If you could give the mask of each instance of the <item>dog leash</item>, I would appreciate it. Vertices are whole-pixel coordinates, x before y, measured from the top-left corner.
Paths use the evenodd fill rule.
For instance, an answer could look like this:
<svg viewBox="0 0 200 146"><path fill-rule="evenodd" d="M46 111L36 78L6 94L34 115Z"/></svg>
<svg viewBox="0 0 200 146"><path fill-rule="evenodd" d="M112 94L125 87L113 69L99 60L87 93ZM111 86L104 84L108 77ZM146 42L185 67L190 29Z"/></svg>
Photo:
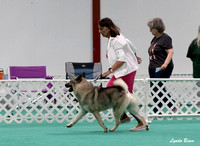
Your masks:
<svg viewBox="0 0 200 146"><path fill-rule="evenodd" d="M102 79L106 79L106 77L103 77L102 74L94 80L95 84L97 80Z"/></svg>

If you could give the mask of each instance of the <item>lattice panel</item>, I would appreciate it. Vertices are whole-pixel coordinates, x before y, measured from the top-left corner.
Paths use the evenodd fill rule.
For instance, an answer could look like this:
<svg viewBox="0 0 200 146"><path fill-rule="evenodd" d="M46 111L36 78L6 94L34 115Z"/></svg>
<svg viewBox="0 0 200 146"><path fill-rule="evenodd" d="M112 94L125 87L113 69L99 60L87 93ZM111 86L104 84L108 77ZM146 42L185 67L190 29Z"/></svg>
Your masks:
<svg viewBox="0 0 200 146"><path fill-rule="evenodd" d="M18 123L25 121L28 123L35 121L39 123L44 121L51 122L55 121L60 122L67 121L69 122L80 111L80 107L78 102L76 98L73 93L69 93L65 87L65 84L69 81L63 80L21 80L15 81L8 80L4 81L0 81L0 122L10 123L14 121ZM135 95L138 100L140 109L142 114L151 119L154 118L161 120L165 117L170 120L174 118L174 117L181 120L184 116L189 120L194 117L200 121L200 81L191 79L191 80L184 79L162 80L162 81L146 79L147 80L139 79L135 79L134 90L133 90ZM102 119L111 122L114 120L113 115L111 109L101 112ZM105 87L107 83L107 80L100 80L95 82L91 81L92 85L98 86L101 84ZM80 121L88 120L86 121L91 122L95 120L94 116L89 113Z"/></svg>
<svg viewBox="0 0 200 146"><path fill-rule="evenodd" d="M80 107L73 93L69 93L65 87L65 84L69 81L63 80L22 80L14 81L8 80L6 81L0 81L0 122L5 121L3 122L10 123L14 121L18 123L25 121L28 123L35 121L39 123L46 121L50 123L56 120L58 122L63 122L64 120L69 121L76 116L76 114L80 111ZM144 80L135 81L134 91L138 100L140 104L141 112L145 111L144 101L145 97L144 90ZM110 122L114 120L113 115L111 109L101 112L102 119ZM92 85L99 86L101 83L105 87L108 80L102 80L100 81L91 81ZM95 120L94 116L89 113L80 121L88 120L86 121L91 122Z"/></svg>
<svg viewBox="0 0 200 146"><path fill-rule="evenodd" d="M163 81L155 80L148 80L149 86L150 87L149 94L149 98L147 98L147 105L148 116L151 117L157 118L161 120L165 117L170 120L174 117L175 117L179 120L186 116L188 120L193 118L200 119L200 81L196 80L180 80L176 79L178 80L161 80Z"/></svg>

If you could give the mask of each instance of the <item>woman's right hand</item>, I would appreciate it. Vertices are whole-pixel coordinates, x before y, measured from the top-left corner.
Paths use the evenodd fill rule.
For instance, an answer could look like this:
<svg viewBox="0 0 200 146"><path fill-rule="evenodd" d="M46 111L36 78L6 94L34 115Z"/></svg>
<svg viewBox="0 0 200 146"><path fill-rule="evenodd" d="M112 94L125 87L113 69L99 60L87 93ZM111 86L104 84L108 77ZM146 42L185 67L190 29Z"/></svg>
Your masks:
<svg viewBox="0 0 200 146"><path fill-rule="evenodd" d="M138 64L141 64L142 63L142 59L140 57L136 56Z"/></svg>

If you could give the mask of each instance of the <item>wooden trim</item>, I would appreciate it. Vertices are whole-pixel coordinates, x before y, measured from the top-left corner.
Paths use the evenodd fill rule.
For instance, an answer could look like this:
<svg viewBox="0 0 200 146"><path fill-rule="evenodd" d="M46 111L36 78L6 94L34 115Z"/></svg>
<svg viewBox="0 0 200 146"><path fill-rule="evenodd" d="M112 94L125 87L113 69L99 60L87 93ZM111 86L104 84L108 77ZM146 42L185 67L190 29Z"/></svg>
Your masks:
<svg viewBox="0 0 200 146"><path fill-rule="evenodd" d="M98 26L98 22L100 19L100 0L93 0L93 9L92 7L93 11L93 62L101 62L100 47L100 36Z"/></svg>

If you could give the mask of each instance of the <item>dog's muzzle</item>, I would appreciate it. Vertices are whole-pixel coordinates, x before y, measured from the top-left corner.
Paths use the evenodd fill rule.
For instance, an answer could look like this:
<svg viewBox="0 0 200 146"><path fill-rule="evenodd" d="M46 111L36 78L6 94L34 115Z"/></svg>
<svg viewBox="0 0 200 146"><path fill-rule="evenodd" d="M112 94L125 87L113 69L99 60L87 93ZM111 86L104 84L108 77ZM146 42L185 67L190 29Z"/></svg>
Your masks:
<svg viewBox="0 0 200 146"><path fill-rule="evenodd" d="M65 87L70 89L67 91L71 92L73 91L73 89L72 84L71 86L68 82L66 85L65 83Z"/></svg>

